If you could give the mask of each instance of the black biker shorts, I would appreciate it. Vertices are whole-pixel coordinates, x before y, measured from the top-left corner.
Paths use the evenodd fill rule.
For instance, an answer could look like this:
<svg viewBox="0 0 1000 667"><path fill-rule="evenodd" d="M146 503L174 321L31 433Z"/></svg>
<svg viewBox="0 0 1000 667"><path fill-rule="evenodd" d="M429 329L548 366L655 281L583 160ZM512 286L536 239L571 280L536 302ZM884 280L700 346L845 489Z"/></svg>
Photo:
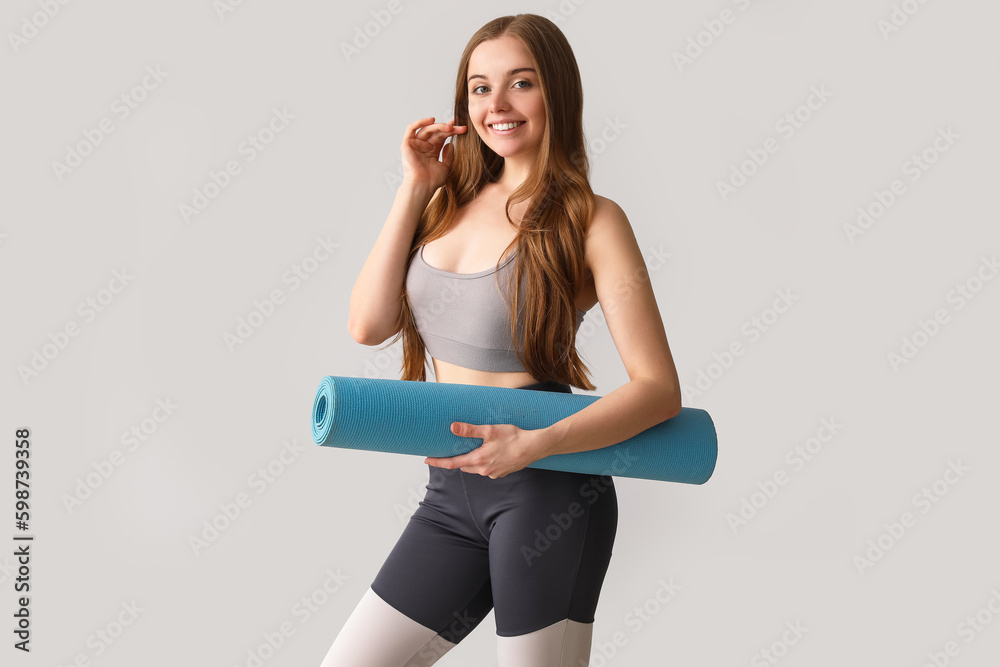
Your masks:
<svg viewBox="0 0 1000 667"><path fill-rule="evenodd" d="M563 619L592 624L617 531L618 506L612 477L546 470L527 467L497 479L456 469L445 469L429 465L429 479L424 496L370 586L377 595L400 612L455 644L463 640L494 608L497 636L517 636L538 630ZM571 386L551 381L518 387L522 389L571 393Z"/></svg>

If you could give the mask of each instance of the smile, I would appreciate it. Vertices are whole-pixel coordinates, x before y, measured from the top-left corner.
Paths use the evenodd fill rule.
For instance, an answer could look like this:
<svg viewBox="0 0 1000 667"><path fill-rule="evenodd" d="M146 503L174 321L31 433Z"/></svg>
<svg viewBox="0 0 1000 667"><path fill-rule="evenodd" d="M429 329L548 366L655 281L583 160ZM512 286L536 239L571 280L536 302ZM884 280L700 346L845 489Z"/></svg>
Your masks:
<svg viewBox="0 0 1000 667"><path fill-rule="evenodd" d="M495 133L499 135L507 135L511 134L524 124L524 121L519 121L515 123L500 124L499 127L508 128L502 130L493 125L489 125L490 129Z"/></svg>

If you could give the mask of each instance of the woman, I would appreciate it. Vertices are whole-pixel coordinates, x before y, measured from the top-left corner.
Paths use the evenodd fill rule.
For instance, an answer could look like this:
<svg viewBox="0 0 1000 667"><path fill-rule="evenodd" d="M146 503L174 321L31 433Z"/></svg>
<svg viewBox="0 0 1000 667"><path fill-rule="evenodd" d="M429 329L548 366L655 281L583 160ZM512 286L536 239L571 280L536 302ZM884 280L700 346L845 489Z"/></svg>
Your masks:
<svg viewBox="0 0 1000 667"><path fill-rule="evenodd" d="M461 58L452 123L421 119L407 127L401 147L405 174L390 214L352 290L349 329L357 342L374 346L395 335L403 338L403 380L426 381L426 353L431 355L436 381L547 391L595 390L575 349L576 331L584 315L598 300L631 381L547 429L524 430L509 424L451 424L455 435L483 439L482 445L463 455L426 459L430 472L425 497L323 661L322 667L420 667L433 664L495 610L500 667L579 667L588 665L595 609L611 556L617 525L617 501L612 477L527 468L529 464L551 454L589 450L615 444L679 413L680 394L676 371L642 257L626 216L613 201L592 194L582 128L582 87L574 54L560 29L542 16L522 14L491 20L472 37Z"/></svg>

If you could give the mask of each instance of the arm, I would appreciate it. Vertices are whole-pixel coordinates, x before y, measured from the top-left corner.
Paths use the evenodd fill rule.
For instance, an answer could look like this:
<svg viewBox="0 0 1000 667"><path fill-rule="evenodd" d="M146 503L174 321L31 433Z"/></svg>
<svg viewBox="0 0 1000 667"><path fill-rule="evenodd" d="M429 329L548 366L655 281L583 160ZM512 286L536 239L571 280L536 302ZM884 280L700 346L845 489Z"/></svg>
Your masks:
<svg viewBox="0 0 1000 667"><path fill-rule="evenodd" d="M644 260L626 215L614 201L599 197L585 246L587 261L594 278L597 295L610 332L629 376L629 382L595 401L582 410L543 429L544 437L538 438L542 448L537 459L549 455L593 450L618 443L678 414L681 408L681 394L678 378Z"/></svg>
<svg viewBox="0 0 1000 667"><path fill-rule="evenodd" d="M404 178L403 182L397 191L394 203L386 221L354 285L350 299L349 332L356 341L365 345L375 345L380 344L398 331L398 320L401 309L400 296L405 278L406 259L421 215L433 197L429 185Z"/></svg>

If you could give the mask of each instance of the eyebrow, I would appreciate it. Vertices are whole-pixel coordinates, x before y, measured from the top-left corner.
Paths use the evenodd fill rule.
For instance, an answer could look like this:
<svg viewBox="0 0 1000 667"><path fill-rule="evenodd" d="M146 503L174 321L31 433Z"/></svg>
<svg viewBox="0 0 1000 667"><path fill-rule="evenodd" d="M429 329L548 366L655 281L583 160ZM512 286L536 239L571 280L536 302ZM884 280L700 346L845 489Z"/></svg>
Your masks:
<svg viewBox="0 0 1000 667"><path fill-rule="evenodd" d="M523 67L519 68L516 68L506 72L506 76L512 76L518 73L528 71L537 74L536 69L529 67ZM479 78L486 79L488 80L486 76L481 74L474 74L469 77L467 82L471 82L472 79Z"/></svg>

